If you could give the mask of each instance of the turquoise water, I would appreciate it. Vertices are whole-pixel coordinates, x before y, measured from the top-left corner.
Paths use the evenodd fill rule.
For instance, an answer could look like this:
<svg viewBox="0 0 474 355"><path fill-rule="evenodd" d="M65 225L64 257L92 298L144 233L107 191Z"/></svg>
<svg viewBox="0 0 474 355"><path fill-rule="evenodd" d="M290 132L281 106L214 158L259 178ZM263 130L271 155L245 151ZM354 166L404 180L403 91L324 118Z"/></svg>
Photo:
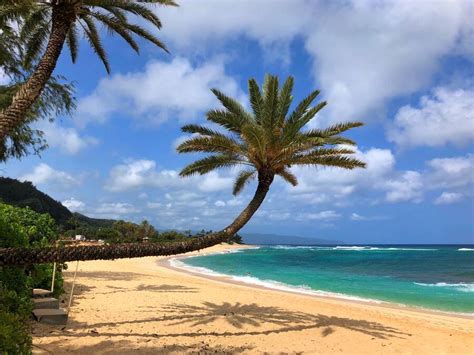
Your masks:
<svg viewBox="0 0 474 355"><path fill-rule="evenodd" d="M248 249L237 252L187 258L182 260L187 266L193 267L202 272L213 272L232 276L237 280L276 288L293 290L306 293L331 293L339 297L358 298L402 304L451 312L474 313L474 246L429 246L379 246L327 247L263 246L257 249Z"/></svg>

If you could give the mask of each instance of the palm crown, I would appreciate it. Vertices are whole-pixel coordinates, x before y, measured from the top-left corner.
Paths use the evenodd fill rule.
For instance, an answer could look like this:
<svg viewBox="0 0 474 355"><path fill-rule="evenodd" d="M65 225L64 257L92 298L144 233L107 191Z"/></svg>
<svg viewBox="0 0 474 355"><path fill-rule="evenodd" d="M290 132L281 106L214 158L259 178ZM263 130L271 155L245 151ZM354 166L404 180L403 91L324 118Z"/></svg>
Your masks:
<svg viewBox="0 0 474 355"><path fill-rule="evenodd" d="M165 45L154 35L142 27L129 21L130 15L134 15L143 19L156 28L161 29L161 23L158 17L144 3L148 3L177 6L173 0L141 0L136 1L128 0L70 0L48 1L23 0L19 2L13 2L8 5L9 1L2 10L2 17L22 18L21 37L26 43L25 65L32 64L45 47L51 29L52 9L61 6L68 9L70 16L75 17L75 21L71 25L67 34L66 41L69 48L72 61L75 62L78 54L78 37L80 30L106 68L107 72L110 72L108 57L102 45L97 26L99 24L106 28L109 34L117 34L127 42L138 53L140 48L132 35L143 38L166 50Z"/></svg>
<svg viewBox="0 0 474 355"><path fill-rule="evenodd" d="M314 129L304 130L304 128L327 103L323 101L312 107L312 103L319 94L318 90L312 92L289 113L292 102L293 79L290 75L280 89L277 76L266 75L262 92L254 79L249 80L249 95L252 112L248 112L240 103L215 89L211 89L225 109L210 110L207 114L207 120L227 129L228 134L200 125L193 124L182 127L183 132L197 134L178 146L177 150L182 153L193 152L211 153L212 154L185 167L180 173L181 177L196 174L205 174L215 169L240 165L247 166L237 177L234 184L233 193L238 194L248 182L258 176L259 180L269 179L270 185L274 176L278 175L294 186L299 182L289 168L296 165L333 166L348 169L359 167L366 167L364 163L350 156L355 151L339 145L356 145L353 141L340 135L344 131L364 125L360 122L349 122L334 125L325 129Z"/></svg>

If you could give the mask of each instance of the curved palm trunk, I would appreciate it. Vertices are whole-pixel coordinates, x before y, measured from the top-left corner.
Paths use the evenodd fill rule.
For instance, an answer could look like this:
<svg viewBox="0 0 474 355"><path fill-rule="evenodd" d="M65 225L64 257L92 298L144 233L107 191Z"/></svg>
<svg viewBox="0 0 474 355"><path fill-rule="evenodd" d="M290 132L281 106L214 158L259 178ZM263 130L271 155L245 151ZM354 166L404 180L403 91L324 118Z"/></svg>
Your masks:
<svg viewBox="0 0 474 355"><path fill-rule="evenodd" d="M238 217L234 221L234 222L224 229L224 233L225 232L232 236L240 230L251 218L258 209L265 198L270 186L274 179L274 175L272 174L259 173L258 180L259 178L257 189L253 198L246 208L242 211Z"/></svg>
<svg viewBox="0 0 474 355"><path fill-rule="evenodd" d="M258 186L254 196L250 203L240 214L233 223L220 232L182 242L176 242L167 244L151 243L145 243L141 244L133 243L128 243L113 245L88 246L52 247L39 249L17 248L0 248L0 266L11 265L24 265L42 263L74 261L79 260L110 260L123 258L127 258L151 256L167 256L185 253L210 247L226 241L242 228L250 219L257 210L263 201L273 180L273 174L259 176Z"/></svg>
<svg viewBox="0 0 474 355"><path fill-rule="evenodd" d="M0 113L0 142L3 142L9 134L24 121L26 115L40 95L51 75L56 65L58 59L63 47L66 37L71 25L75 20L75 12L74 7L67 5L54 5L52 11L52 24L51 31L47 46L43 56L39 62L35 70L28 80L21 86L15 96L14 96L10 105Z"/></svg>

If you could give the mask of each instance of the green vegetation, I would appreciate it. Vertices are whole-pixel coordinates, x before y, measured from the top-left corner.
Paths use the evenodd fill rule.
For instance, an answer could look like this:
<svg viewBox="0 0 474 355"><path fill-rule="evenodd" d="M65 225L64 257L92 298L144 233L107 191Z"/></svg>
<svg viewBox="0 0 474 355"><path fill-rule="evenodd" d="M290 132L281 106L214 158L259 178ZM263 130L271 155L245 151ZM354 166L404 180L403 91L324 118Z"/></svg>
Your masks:
<svg viewBox="0 0 474 355"><path fill-rule="evenodd" d="M0 267L0 353L30 353L31 339L25 322L29 317L32 307L30 299L32 288L40 287L49 289L51 287L52 269L51 265L39 264L27 267ZM53 219L48 214L39 214L28 208L20 208L0 203L0 248L13 247L45 247L56 241L59 236ZM58 265L58 269L55 276L55 296L60 295L63 291L62 265Z"/></svg>
<svg viewBox="0 0 474 355"><path fill-rule="evenodd" d="M56 223L59 233L64 236L73 237L76 235L84 235L87 239L94 240L102 240L108 243L127 243L142 242L146 237L149 242L166 243L185 240L191 236L201 237L213 231L201 231L197 233L193 233L190 231L181 232L175 231L165 231L159 232L146 220L138 224L121 220L103 219L97 219L88 217L78 213L72 213L58 201L56 201L46 194L40 191L30 182L21 182L15 179L0 177L0 201L19 207L30 207L29 213L35 212L50 215Z"/></svg>
<svg viewBox="0 0 474 355"><path fill-rule="evenodd" d="M53 120L55 116L62 114L69 114L75 107L75 99L73 95L74 88L72 84L65 81L63 77L56 75L49 78L45 84L44 89L38 98L25 114L24 121L9 132L5 139L0 140L0 162L5 161L10 158L20 158L31 153L38 154L48 146L41 130L31 128L33 122L43 119ZM0 65L4 75L10 80L6 85L0 85L0 112L9 106L20 88L32 73L30 66L25 66L25 42L21 39L16 27L16 23L12 21L0 11Z"/></svg>
<svg viewBox="0 0 474 355"><path fill-rule="evenodd" d="M167 49L156 36L140 25L131 23L130 19L138 17L141 21L156 29L161 29L161 21L148 6L153 5L177 6L172 0L152 0L140 1L118 0L92 0L70 1L66 0L50 1L20 0L3 0L0 13L0 26L7 27L13 21L19 28L18 34L20 43L24 48L22 63L31 73L26 81L20 85L8 105L0 111L0 144L19 127L24 126L28 118L27 114L39 99L52 75L65 43L69 48L71 58L74 63L78 55L79 41L79 33L84 36L93 50L104 64L106 71L111 72L107 54L102 44L97 25L104 26L110 34L116 34L126 41L129 46L138 53L139 47L134 36L145 40L165 50ZM8 46L0 46L0 59L8 62L14 57Z"/></svg>
<svg viewBox="0 0 474 355"><path fill-rule="evenodd" d="M0 201L19 207L29 207L34 211L38 213L47 213L55 220L57 224L61 225L65 223L73 216L71 212L59 202L54 200L46 194L36 189L31 182L21 182L15 179L0 177Z"/></svg>
<svg viewBox="0 0 474 355"><path fill-rule="evenodd" d="M207 114L207 120L225 130L225 133L202 125L191 124L184 126L181 130L194 135L176 147L179 153L208 153L211 154L190 164L180 172L180 176L202 175L217 169L241 166L245 167L238 176L234 184L233 192L236 196L251 180L258 179L258 184L254 197L234 222L223 230L230 235L237 233L251 218L263 201L276 175L295 187L298 183L297 177L289 169L293 166L332 166L346 169L363 168L366 164L350 156L355 153L352 149L339 147L343 145L355 145L355 142L339 135L350 129L362 126L362 122L349 122L334 125L325 129L317 129L303 130L322 108L326 106L326 102L321 102L311 108L312 103L319 94L318 90L312 92L298 104L290 114L292 102L293 79L290 75L280 89L278 77L267 75L261 91L255 79L249 79L249 95L252 112L248 112L239 102L216 89L211 89L225 109L210 110Z"/></svg>

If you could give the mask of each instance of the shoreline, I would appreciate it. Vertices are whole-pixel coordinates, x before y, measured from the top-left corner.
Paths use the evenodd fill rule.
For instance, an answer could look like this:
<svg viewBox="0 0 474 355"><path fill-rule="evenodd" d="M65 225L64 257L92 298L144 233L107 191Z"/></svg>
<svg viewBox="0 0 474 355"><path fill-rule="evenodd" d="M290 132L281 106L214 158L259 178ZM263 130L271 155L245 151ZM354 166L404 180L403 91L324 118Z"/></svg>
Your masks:
<svg viewBox="0 0 474 355"><path fill-rule="evenodd" d="M258 284L234 279L235 275L222 274L206 268L216 275L200 272L197 268L184 264L182 260L195 257L229 253L247 249L257 249L262 246L244 244L240 245L236 244L225 245L224 250L203 252L199 251L184 255L172 256L158 259L156 263L159 267L163 267L175 271L182 272L188 275L200 277L211 281L218 282L262 290L266 290L288 294L298 295L306 297L338 302L372 306L395 310L400 310L424 314L444 316L461 319L474 320L474 313L452 312L413 306L399 303L368 299L350 295L343 294L339 295L328 291L310 289L306 292L299 290L294 286L281 283L285 289L271 286ZM171 265L174 260L180 261L184 266ZM254 278L262 282L266 281Z"/></svg>
<svg viewBox="0 0 474 355"><path fill-rule="evenodd" d="M472 352L474 327L472 319L384 306L377 304L311 296L230 282L168 267L169 257L145 257L128 259L88 261L79 263L72 305L67 326L57 326L31 322L35 354L182 354L210 353L245 354L277 353L328 354L352 353L363 354L393 354L408 353L431 354L463 354ZM199 252L188 253L181 256L201 255L251 247L236 245L218 245ZM75 268L64 271L66 293L60 299L61 308L68 304ZM158 260L164 263L156 265Z"/></svg>

